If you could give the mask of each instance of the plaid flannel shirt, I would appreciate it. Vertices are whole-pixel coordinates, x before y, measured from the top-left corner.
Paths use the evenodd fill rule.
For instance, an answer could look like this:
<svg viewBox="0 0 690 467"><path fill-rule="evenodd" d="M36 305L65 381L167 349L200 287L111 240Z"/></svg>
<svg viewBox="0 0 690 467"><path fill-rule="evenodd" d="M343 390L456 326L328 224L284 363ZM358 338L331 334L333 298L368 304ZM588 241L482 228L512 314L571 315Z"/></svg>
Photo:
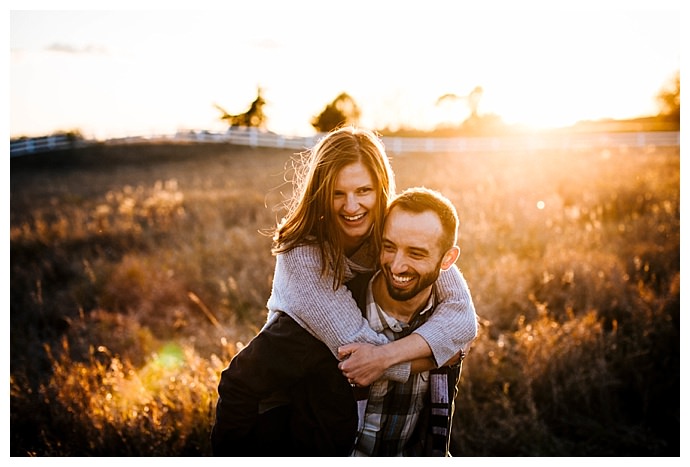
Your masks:
<svg viewBox="0 0 690 467"><path fill-rule="evenodd" d="M409 376L408 382L403 383L386 380L380 380L371 385L368 392L363 394L358 403L360 410L360 426L353 456L392 456L405 455L448 456L450 429L460 369L459 365L453 368L445 367ZM424 308L413 316L409 323L403 323L388 315L374 302L369 280L366 290L363 314L373 329L384 334L391 340L403 338L423 324L433 312L435 304L435 289Z"/></svg>

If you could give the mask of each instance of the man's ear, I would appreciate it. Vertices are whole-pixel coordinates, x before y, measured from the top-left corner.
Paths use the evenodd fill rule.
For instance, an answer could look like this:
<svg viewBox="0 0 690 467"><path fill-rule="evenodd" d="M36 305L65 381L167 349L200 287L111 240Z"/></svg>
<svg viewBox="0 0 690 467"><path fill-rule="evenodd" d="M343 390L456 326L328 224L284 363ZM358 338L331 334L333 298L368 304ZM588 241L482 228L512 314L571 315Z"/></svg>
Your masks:
<svg viewBox="0 0 690 467"><path fill-rule="evenodd" d="M448 251L444 255L441 264L441 269L446 270L450 268L454 264L458 258L460 254L460 248L456 245L447 250Z"/></svg>

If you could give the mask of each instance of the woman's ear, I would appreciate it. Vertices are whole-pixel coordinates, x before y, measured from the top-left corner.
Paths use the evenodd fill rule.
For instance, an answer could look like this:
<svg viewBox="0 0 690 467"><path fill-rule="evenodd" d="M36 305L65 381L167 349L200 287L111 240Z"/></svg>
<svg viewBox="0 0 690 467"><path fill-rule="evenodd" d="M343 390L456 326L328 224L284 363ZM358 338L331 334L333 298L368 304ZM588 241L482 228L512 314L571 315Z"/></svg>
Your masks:
<svg viewBox="0 0 690 467"><path fill-rule="evenodd" d="M441 264L441 269L446 270L450 268L454 264L458 258L460 254L460 248L456 245L448 250L444 255Z"/></svg>

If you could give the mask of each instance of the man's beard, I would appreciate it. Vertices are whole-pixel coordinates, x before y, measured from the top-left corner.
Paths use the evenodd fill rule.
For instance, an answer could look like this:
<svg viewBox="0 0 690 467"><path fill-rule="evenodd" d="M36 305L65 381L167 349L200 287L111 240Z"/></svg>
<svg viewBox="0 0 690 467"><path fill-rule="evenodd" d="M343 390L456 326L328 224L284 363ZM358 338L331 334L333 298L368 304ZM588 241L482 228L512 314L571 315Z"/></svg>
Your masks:
<svg viewBox="0 0 690 467"><path fill-rule="evenodd" d="M416 285L410 289L401 290L393 286L391 282L392 280L392 274L390 269L386 268L385 282L389 294L391 298L397 301L406 301L414 297L423 290L430 286L438 279L440 268L440 261L434 271L421 276L415 273L416 277L411 280L417 280Z"/></svg>

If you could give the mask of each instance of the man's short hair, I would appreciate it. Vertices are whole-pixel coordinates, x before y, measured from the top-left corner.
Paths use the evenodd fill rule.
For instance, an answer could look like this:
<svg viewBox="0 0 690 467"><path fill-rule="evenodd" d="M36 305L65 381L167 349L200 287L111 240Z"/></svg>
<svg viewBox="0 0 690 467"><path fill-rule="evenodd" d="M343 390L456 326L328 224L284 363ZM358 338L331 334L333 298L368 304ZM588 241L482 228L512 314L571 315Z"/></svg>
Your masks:
<svg viewBox="0 0 690 467"><path fill-rule="evenodd" d="M389 205L387 209L387 214L396 208L415 213L421 213L427 211L433 211L440 219L443 230L443 234L440 245L444 252L456 245L459 225L459 218L456 209L449 199L437 191L423 187L413 187L405 190L394 198Z"/></svg>

